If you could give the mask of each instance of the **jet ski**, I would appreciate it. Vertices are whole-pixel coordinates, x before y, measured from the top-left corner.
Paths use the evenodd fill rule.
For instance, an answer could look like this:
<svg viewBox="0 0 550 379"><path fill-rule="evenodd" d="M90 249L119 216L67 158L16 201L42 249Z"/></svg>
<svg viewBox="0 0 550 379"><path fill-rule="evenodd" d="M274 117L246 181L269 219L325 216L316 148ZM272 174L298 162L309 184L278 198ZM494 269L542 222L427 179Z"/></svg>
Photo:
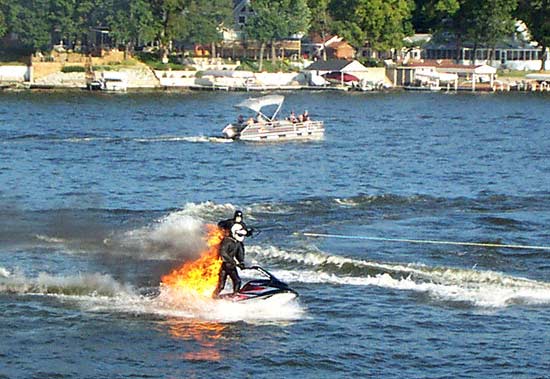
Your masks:
<svg viewBox="0 0 550 379"><path fill-rule="evenodd" d="M292 289L285 283L278 279L266 270L258 266L252 266L245 268L249 270L256 270L266 278L257 279L253 279L247 282L237 293L221 294L219 298L236 302L247 302L255 300L259 301L268 300L277 300L278 303L283 304L297 297L298 293Z"/></svg>

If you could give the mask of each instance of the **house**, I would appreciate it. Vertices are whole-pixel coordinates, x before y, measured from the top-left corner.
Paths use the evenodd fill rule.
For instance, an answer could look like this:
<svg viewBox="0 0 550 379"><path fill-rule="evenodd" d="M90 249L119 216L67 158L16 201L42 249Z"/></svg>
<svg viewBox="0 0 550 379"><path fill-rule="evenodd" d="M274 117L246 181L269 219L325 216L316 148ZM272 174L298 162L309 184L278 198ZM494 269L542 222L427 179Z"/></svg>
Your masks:
<svg viewBox="0 0 550 379"><path fill-rule="evenodd" d="M321 36L317 34L313 34L308 40L307 42L302 45L304 56L309 58L338 59L346 59L350 60L354 58L356 52L350 44L343 40L343 38L336 35L331 35Z"/></svg>
<svg viewBox="0 0 550 379"><path fill-rule="evenodd" d="M406 36L403 40L405 47L403 47L398 55L397 60L405 63L411 60L420 60L422 56L423 49L423 45L431 41L433 35L425 33L417 33L412 36Z"/></svg>
<svg viewBox="0 0 550 379"><path fill-rule="evenodd" d="M250 0L233 0L233 26L223 30L223 41L239 41L243 39L244 35L243 31L246 24L247 19L254 14L250 6Z"/></svg>
<svg viewBox="0 0 550 379"><path fill-rule="evenodd" d="M476 46L471 42L467 41L463 42L461 47L457 47L456 42L447 35L443 34L434 38L424 46L424 50L422 54L422 59L435 60L453 60L457 63L465 65L471 64L476 65L487 64L495 68L518 70L539 70L543 52L541 48L535 41L531 41L526 27L520 20L516 24L516 33L508 37L503 39L493 46L480 45ZM550 69L550 58L547 58L545 65L546 69Z"/></svg>
<svg viewBox="0 0 550 379"><path fill-rule="evenodd" d="M230 57L234 59L242 57L252 57L257 58L260 50L260 44L255 41L247 40L244 30L247 20L254 15L253 11L250 4L250 0L233 0L233 26L223 28L222 33L222 40L218 54L221 57L226 58ZM289 36L287 38L273 42L277 56L298 57L301 52L301 36ZM271 43L268 43L263 54L269 54L271 50Z"/></svg>
<svg viewBox="0 0 550 379"><path fill-rule="evenodd" d="M340 59L345 59L347 60L355 58L355 49L348 43L344 41L339 41L326 45L327 53L327 58Z"/></svg>

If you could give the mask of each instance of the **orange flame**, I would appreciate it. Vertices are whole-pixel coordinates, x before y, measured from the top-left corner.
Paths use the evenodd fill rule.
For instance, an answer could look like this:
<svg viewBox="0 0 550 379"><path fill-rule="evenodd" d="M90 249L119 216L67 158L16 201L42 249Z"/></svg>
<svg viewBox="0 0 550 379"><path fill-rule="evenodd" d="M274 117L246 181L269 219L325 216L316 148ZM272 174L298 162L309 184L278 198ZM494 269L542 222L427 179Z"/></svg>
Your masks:
<svg viewBox="0 0 550 379"><path fill-rule="evenodd" d="M208 249L202 252L200 256L197 260L188 262L179 268L174 270L170 274L162 276L162 285L181 291L189 293L196 293L205 296L211 296L217 285L220 267L222 262L218 255L219 246L225 235L223 230L214 225L207 225L207 233L206 240Z"/></svg>

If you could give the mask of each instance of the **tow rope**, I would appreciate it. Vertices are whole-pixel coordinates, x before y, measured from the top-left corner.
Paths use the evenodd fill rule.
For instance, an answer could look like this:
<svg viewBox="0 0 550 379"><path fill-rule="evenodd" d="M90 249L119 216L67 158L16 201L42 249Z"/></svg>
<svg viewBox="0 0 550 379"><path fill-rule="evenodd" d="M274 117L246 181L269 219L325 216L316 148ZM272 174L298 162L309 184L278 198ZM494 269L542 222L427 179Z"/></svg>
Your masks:
<svg viewBox="0 0 550 379"><path fill-rule="evenodd" d="M470 242L451 241L439 240L422 240L399 238L389 238L366 236L358 236L346 235L330 234L304 232L303 235L310 237L322 237L327 238L348 239L369 240L376 241L399 242L419 244L427 244L450 245L466 246L487 247L499 248L518 249L541 250L550 250L550 246L540 246L524 245L506 244L492 243Z"/></svg>

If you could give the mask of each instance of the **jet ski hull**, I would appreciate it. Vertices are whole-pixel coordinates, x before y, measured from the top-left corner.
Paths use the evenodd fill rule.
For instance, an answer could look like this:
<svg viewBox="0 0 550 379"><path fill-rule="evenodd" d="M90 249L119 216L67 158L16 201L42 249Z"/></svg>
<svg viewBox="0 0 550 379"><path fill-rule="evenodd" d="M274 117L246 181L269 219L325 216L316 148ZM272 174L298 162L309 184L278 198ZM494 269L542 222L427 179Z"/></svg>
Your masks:
<svg viewBox="0 0 550 379"><path fill-rule="evenodd" d="M259 296L255 295L250 295L239 293L225 294L220 296L220 298L226 300L234 302L251 303L256 302L261 302L279 304L284 304L289 302L297 298L298 294L294 292L278 292L276 293L268 294L264 294Z"/></svg>
<svg viewBox="0 0 550 379"><path fill-rule="evenodd" d="M259 271L263 275L267 277L267 279L254 279L248 282L236 293L224 294L220 295L221 299L229 300L235 302L251 302L266 301L283 304L294 299L298 296L298 293L292 289L285 283L281 281L264 269L258 266L254 266L249 268L250 269Z"/></svg>

